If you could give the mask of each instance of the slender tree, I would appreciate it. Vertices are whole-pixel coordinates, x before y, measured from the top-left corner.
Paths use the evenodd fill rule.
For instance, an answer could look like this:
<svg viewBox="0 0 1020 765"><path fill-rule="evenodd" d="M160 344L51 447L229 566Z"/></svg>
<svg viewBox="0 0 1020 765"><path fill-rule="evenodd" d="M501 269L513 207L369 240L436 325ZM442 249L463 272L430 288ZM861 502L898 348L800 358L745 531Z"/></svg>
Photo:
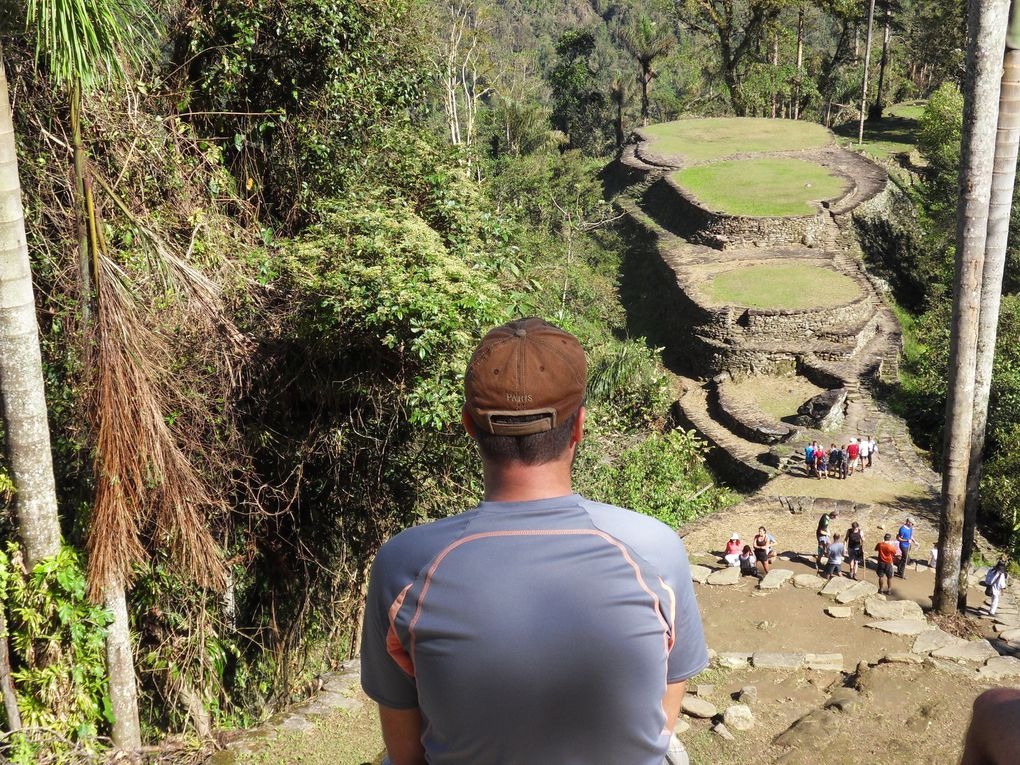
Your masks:
<svg viewBox="0 0 1020 765"><path fill-rule="evenodd" d="M0 395L0 410L4 419L7 451L16 490L15 501L19 533L26 561L29 567L59 552L61 540L43 378L40 346L22 205L11 104L0 49Z"/></svg>
<svg viewBox="0 0 1020 765"><path fill-rule="evenodd" d="M1001 297L1020 136L1020 3L1014 2L1006 39L1006 47L999 99L998 122L995 140L994 161L987 223L977 348L974 406L964 520L959 606L961 611L965 608L967 567L972 554L978 506L980 502L980 482Z"/></svg>
<svg viewBox="0 0 1020 765"><path fill-rule="evenodd" d="M957 609L960 582L963 527L974 410L976 364L981 292L994 151L1000 76L1005 39L1008 0L970 0L968 8L968 50L959 182L960 198L957 221L953 312L942 480L942 507L939 541L939 553L933 604L940 613L953 613Z"/></svg>
<svg viewBox="0 0 1020 765"><path fill-rule="evenodd" d="M641 117L643 127L649 124L649 92L653 79L658 75L653 66L654 61L670 52L676 44L676 39L669 29L646 16L642 15L632 26L625 28L621 34L621 40L628 51L637 61L642 69L638 79L641 87L642 97Z"/></svg>
<svg viewBox="0 0 1020 765"><path fill-rule="evenodd" d="M858 144L863 143L864 122L866 117L867 93L870 68L873 28L875 0L869 0L869 7L865 51L864 68L863 72L861 96L861 107L859 121Z"/></svg>

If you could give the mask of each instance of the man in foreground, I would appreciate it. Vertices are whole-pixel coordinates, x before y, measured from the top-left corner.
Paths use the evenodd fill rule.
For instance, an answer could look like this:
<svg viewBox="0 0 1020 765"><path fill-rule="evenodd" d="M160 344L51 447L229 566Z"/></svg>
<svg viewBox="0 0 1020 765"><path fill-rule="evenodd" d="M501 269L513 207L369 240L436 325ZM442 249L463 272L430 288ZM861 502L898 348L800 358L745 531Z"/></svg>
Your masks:
<svg viewBox="0 0 1020 765"><path fill-rule="evenodd" d="M688 679L707 666L707 653L683 544L672 530L649 517L593 502L571 492L571 464L584 432L586 361L575 337L538 319L524 319L490 331L475 352L466 372L463 424L478 445L483 465L485 498L478 508L400 533L381 548L373 567L366 609L362 654L362 687L379 705L384 739L392 765L588 763L662 764Z"/></svg>

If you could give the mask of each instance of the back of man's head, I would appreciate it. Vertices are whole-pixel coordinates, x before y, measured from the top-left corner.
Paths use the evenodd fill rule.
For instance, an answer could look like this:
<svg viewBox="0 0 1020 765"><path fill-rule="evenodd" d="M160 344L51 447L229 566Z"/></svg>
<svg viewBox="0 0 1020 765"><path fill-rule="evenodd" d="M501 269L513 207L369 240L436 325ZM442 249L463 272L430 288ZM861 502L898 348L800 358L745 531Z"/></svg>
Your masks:
<svg viewBox="0 0 1020 765"><path fill-rule="evenodd" d="M508 323L487 333L471 358L465 376L465 411L475 427L475 438L484 457L501 462L517 461L529 465L543 464L559 458L569 445L578 413L584 402L587 379L587 366L584 352L575 336L538 318L527 318Z"/></svg>

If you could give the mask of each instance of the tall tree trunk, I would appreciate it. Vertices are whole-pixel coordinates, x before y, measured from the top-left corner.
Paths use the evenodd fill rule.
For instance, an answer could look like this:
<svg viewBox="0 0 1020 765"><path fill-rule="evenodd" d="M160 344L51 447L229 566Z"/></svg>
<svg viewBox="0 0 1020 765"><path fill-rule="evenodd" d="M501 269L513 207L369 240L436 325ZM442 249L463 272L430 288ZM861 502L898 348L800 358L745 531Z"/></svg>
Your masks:
<svg viewBox="0 0 1020 765"><path fill-rule="evenodd" d="M41 355L20 188L12 114L7 83L0 49L0 407L4 420L8 455L16 491L15 500L19 535L28 567L59 553L61 541L42 369Z"/></svg>
<svg viewBox="0 0 1020 765"><path fill-rule="evenodd" d="M1020 50L1010 47L1008 41L1000 89L994 161L988 217L981 294L981 309L978 333L974 407L964 519L959 605L960 611L966 607L966 575L973 548L977 512L980 500L980 484L1000 303L1020 136ZM1020 15L1020 2L1014 8L1014 17ZM1020 34L1020 23L1013 23L1010 32L1015 24Z"/></svg>
<svg viewBox="0 0 1020 765"><path fill-rule="evenodd" d="M5 615L2 604L0 604L0 693L3 697L3 702L6 715L8 731L19 731L22 726L15 690L11 674L11 667L8 649L8 636Z"/></svg>
<svg viewBox="0 0 1020 765"><path fill-rule="evenodd" d="M640 61L642 72L641 80L642 96L642 105L641 109L642 121L642 126L647 127L649 123L649 88L653 75L651 69L651 62Z"/></svg>
<svg viewBox="0 0 1020 765"><path fill-rule="evenodd" d="M774 71L778 71L779 57L779 36L777 32L773 39L772 54L772 63ZM774 91L772 94L771 105L771 118L775 119L777 116L779 97L778 91Z"/></svg>
<svg viewBox="0 0 1020 765"><path fill-rule="evenodd" d="M884 109L884 90L886 69L888 61L891 41L891 11L888 5L885 10L883 43L880 63L875 105L869 116L875 119L881 119Z"/></svg>
<svg viewBox="0 0 1020 765"><path fill-rule="evenodd" d="M800 97L801 90L800 85L802 73L803 57L804 27L804 10L802 6L798 12L797 39L797 56L796 81L793 92L793 120L799 119Z"/></svg>
<svg viewBox="0 0 1020 765"><path fill-rule="evenodd" d="M933 605L939 613L950 614L956 611L959 596L964 515L974 411L977 348L986 237L992 174L1002 58L1004 49L1008 0L970 0L968 6L968 51L959 183L961 203L958 208L953 312L942 480L942 510L940 526L939 549Z"/></svg>
<svg viewBox="0 0 1020 765"><path fill-rule="evenodd" d="M864 122L866 117L867 91L869 76L871 53L875 0L870 0L869 5L868 21L865 48L864 70L863 71L861 101L861 107L859 123L858 144L863 143Z"/></svg>
<svg viewBox="0 0 1020 765"><path fill-rule="evenodd" d="M106 643L107 670L113 716L113 740L115 745L128 752L141 748L141 737L137 699L137 689L124 585L119 582L110 582L104 592L104 604L114 618L108 629Z"/></svg>

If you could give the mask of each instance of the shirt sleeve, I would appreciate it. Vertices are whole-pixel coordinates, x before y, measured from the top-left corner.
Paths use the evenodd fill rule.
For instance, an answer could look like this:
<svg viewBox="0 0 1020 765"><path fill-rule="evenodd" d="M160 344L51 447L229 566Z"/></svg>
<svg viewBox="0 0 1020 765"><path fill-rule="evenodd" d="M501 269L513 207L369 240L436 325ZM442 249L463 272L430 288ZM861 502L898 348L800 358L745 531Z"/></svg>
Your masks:
<svg viewBox="0 0 1020 765"><path fill-rule="evenodd" d="M703 632L702 622L694 593L686 548L682 540L674 535L675 546L670 557L673 564L667 575L667 583L672 589L676 600L674 622L674 643L668 659L667 674L667 682L672 684L687 680L702 671L709 663L707 648Z"/></svg>
<svg viewBox="0 0 1020 765"><path fill-rule="evenodd" d="M361 685L368 696L381 705L397 709L412 709L418 707L418 696L415 678L404 670L390 654L387 644L390 629L389 608L402 591L400 575L392 570L389 561L395 557L385 544L373 562L364 616L361 651Z"/></svg>

